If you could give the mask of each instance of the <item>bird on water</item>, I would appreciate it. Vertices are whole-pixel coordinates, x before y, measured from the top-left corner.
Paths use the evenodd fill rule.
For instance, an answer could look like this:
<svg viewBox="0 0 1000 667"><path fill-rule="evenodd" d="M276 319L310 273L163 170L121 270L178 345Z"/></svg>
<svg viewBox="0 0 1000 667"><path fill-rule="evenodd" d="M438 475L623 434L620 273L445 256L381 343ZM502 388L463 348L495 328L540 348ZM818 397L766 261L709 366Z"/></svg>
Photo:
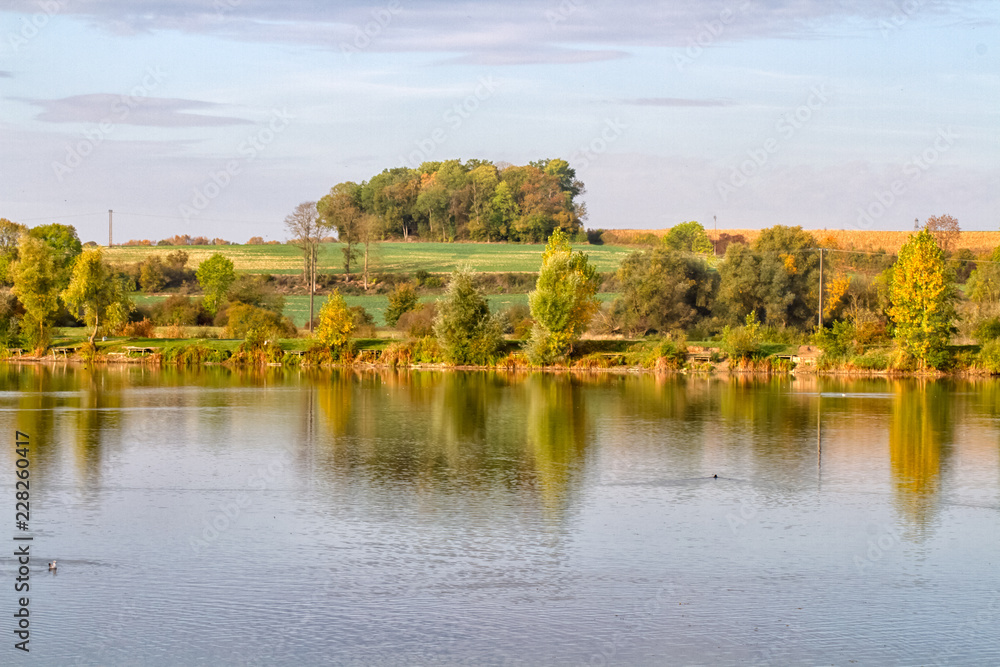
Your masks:
<svg viewBox="0 0 1000 667"><path fill-rule="evenodd" d="M48 569L53 571L57 569L57 562L58 561L54 560L53 561L48 563Z"/></svg>

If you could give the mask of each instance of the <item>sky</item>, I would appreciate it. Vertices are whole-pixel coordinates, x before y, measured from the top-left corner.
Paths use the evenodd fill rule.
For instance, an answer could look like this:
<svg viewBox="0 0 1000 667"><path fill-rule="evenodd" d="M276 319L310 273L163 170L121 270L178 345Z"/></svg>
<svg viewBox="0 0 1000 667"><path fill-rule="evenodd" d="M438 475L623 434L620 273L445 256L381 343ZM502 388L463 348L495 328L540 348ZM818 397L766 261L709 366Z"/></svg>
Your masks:
<svg viewBox="0 0 1000 667"><path fill-rule="evenodd" d="M479 158L516 164L547 158L566 158L585 185L586 227L662 229L690 219L718 229L797 225L810 229L905 230L933 215L951 214L966 231L1000 229L1000 2L965 0L705 0L598 2L594 0L374 0L3 0L0 20L0 216L32 226L53 221L75 225L82 239L107 243L109 209L114 209L114 242L186 234L244 242L252 236L284 240L283 218L300 202L318 200L340 181L365 181L384 169L435 160Z"/></svg>

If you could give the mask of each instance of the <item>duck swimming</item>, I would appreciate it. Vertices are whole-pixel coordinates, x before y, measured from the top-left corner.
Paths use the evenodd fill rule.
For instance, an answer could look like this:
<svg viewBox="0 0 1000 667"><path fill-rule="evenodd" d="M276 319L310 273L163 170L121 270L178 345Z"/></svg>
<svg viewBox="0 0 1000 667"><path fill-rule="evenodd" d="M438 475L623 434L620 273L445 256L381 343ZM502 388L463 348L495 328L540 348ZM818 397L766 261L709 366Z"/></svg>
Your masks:
<svg viewBox="0 0 1000 667"><path fill-rule="evenodd" d="M57 562L58 561L54 560L48 563L48 569L53 571L57 569Z"/></svg>

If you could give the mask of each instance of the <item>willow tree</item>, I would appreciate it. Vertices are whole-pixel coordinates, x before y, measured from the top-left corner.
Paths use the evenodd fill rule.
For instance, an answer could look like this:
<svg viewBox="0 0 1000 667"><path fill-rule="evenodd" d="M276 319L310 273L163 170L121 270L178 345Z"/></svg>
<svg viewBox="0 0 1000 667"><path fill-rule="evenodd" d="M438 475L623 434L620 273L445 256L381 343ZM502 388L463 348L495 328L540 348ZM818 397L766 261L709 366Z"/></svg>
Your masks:
<svg viewBox="0 0 1000 667"><path fill-rule="evenodd" d="M106 331L113 331L126 322L129 314L134 310L134 306L121 279L113 275L109 268L102 262L102 252L98 249L87 249L77 258L73 266L69 285L60 296L69 309L76 311L81 311L86 324L93 327L90 338L91 345L101 327Z"/></svg>
<svg viewBox="0 0 1000 667"><path fill-rule="evenodd" d="M953 327L955 316L954 304L956 293L952 277L946 266L944 252L927 229L911 236L900 251L898 259L892 271L889 314L895 325L895 338L900 347L915 358L921 367L939 367L945 360L945 352Z"/></svg>
<svg viewBox="0 0 1000 667"><path fill-rule="evenodd" d="M600 281L595 267L590 264L587 254L577 251L573 251L565 234L560 230L555 229L543 254L542 266L536 284L536 289L528 296L532 316L535 321L527 351L533 363L544 364L564 359L572 350L572 346L586 328L598 307L596 296Z"/></svg>

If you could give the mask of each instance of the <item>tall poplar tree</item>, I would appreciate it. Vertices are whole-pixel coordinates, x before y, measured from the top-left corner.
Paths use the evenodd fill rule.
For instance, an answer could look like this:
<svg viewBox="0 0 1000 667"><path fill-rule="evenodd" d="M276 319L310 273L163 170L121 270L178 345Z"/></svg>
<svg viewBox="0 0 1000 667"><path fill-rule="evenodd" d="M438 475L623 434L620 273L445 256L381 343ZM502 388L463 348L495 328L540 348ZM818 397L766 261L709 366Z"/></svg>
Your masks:
<svg viewBox="0 0 1000 667"><path fill-rule="evenodd" d="M601 282L595 267L589 263L588 255L579 251L573 251L565 234L557 229L553 233L543 254L543 260L535 290L528 296L532 316L535 321L529 344L528 353L533 363L546 364L562 359L571 352L573 343L583 333L599 306L595 296Z"/></svg>
<svg viewBox="0 0 1000 667"><path fill-rule="evenodd" d="M921 368L937 368L943 364L956 313L954 307L956 293L953 279L946 265L944 253L931 233L925 229L912 236L902 248L892 271L889 314L895 325L895 338L900 347L917 359Z"/></svg>

